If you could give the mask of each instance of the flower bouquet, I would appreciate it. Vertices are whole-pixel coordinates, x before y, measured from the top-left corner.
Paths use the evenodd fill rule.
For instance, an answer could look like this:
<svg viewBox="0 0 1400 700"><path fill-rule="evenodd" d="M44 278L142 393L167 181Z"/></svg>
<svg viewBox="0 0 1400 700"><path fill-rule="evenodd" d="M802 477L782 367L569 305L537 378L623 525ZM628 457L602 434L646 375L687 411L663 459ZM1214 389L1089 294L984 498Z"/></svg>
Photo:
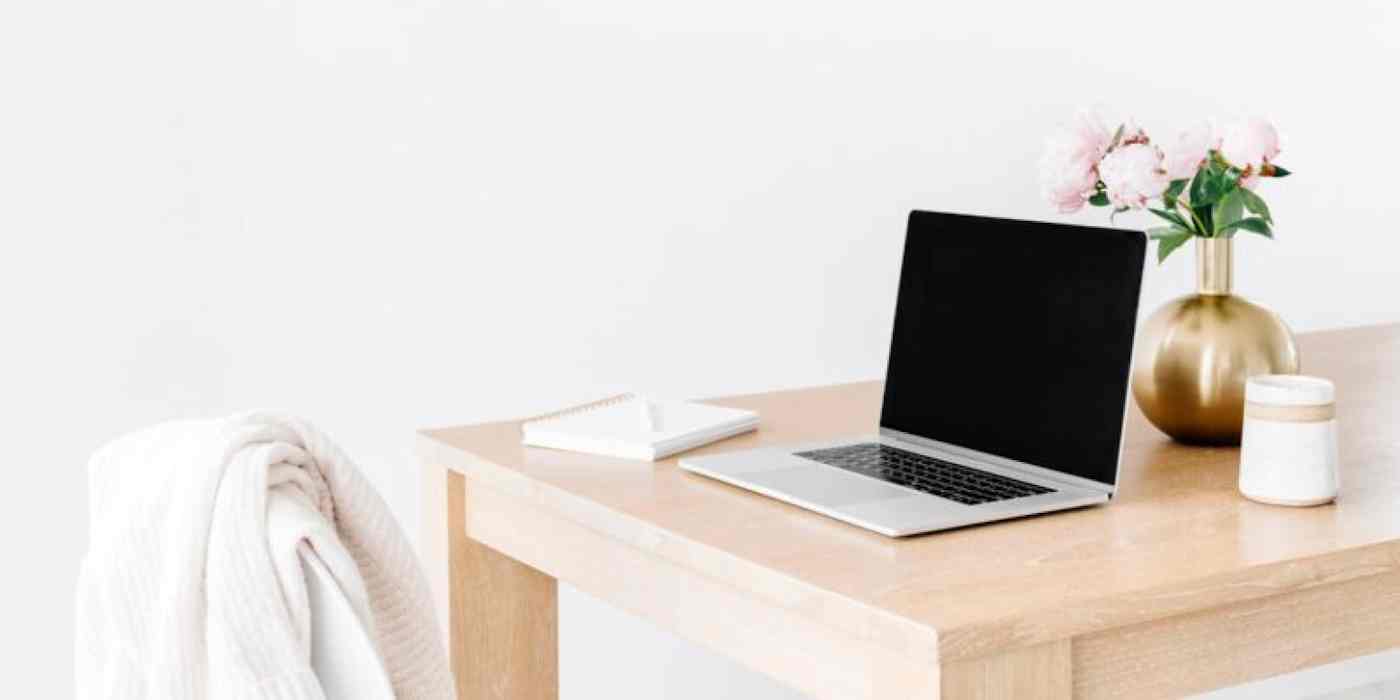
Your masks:
<svg viewBox="0 0 1400 700"><path fill-rule="evenodd" d="M1112 207L1114 214L1144 207L1167 224L1147 231L1157 242L1159 263L1192 238L1229 238L1241 230L1272 237L1273 218L1264 200L1254 190L1262 178L1284 177L1291 173L1273 162L1280 152L1278 134L1270 122L1256 117L1232 122L1217 130L1206 123L1181 132L1175 140L1158 147L1141 128L1129 122L1110 132L1094 114L1082 111L1069 127L1049 139L1041 164L1043 194L1062 214L1077 211L1085 205Z"/></svg>

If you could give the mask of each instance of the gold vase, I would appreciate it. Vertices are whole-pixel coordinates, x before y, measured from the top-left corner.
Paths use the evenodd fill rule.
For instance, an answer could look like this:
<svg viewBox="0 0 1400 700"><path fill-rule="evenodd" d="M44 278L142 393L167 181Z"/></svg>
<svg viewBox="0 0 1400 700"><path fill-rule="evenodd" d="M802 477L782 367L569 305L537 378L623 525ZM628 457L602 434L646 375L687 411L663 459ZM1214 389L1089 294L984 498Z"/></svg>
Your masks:
<svg viewBox="0 0 1400 700"><path fill-rule="evenodd" d="M1180 443L1234 445L1240 444L1246 377L1261 374L1296 374L1300 368L1299 354L1292 333L1275 313L1232 294L1232 238L1196 238L1197 293L1172 300L1149 316L1135 345L1132 392L1143 413L1154 425Z"/></svg>

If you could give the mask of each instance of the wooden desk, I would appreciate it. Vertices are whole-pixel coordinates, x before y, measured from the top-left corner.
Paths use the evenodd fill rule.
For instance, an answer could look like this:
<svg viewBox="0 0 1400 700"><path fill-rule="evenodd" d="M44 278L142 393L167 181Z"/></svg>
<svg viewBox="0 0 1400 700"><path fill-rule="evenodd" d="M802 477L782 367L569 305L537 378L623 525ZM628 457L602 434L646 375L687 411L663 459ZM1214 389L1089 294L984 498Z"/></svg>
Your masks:
<svg viewBox="0 0 1400 700"><path fill-rule="evenodd" d="M1183 447L1169 442L1132 409L1118 498L1110 505L900 540L888 539L767 498L680 471L674 459L652 465L521 446L516 422L423 431L419 444L426 484L427 562L450 626L452 657L462 697L522 700L557 697L557 579L820 698L965 698L1172 697L1400 646L1400 325L1308 334L1300 339L1305 370L1336 380L1343 484L1336 505L1307 509L1273 507L1246 501L1236 492L1236 449ZM877 424L881 386L873 382L718 399L716 403L758 410L764 421L759 432L703 448L719 451L872 432Z"/></svg>

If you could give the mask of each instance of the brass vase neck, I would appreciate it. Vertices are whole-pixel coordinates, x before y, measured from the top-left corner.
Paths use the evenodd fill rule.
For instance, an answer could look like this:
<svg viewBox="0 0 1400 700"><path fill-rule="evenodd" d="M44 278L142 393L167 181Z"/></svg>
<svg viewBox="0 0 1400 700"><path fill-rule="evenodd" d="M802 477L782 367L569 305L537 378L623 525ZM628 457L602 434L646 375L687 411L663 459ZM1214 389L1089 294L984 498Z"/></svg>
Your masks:
<svg viewBox="0 0 1400 700"><path fill-rule="evenodd" d="M1214 295L1218 296L1231 294L1233 270L1232 249L1233 240L1229 238L1210 238L1196 237L1197 290L1200 295Z"/></svg>

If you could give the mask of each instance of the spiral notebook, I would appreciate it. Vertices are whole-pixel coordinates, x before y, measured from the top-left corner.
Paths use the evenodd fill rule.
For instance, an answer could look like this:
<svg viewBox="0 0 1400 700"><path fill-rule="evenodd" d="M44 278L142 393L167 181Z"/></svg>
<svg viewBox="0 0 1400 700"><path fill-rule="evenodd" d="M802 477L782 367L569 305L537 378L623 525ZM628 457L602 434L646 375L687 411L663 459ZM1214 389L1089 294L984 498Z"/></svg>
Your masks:
<svg viewBox="0 0 1400 700"><path fill-rule="evenodd" d="M624 394L541 417L522 423L522 443L527 445L632 459L653 461L728 437L756 429L760 418L753 411L682 401L649 401L632 394Z"/></svg>

